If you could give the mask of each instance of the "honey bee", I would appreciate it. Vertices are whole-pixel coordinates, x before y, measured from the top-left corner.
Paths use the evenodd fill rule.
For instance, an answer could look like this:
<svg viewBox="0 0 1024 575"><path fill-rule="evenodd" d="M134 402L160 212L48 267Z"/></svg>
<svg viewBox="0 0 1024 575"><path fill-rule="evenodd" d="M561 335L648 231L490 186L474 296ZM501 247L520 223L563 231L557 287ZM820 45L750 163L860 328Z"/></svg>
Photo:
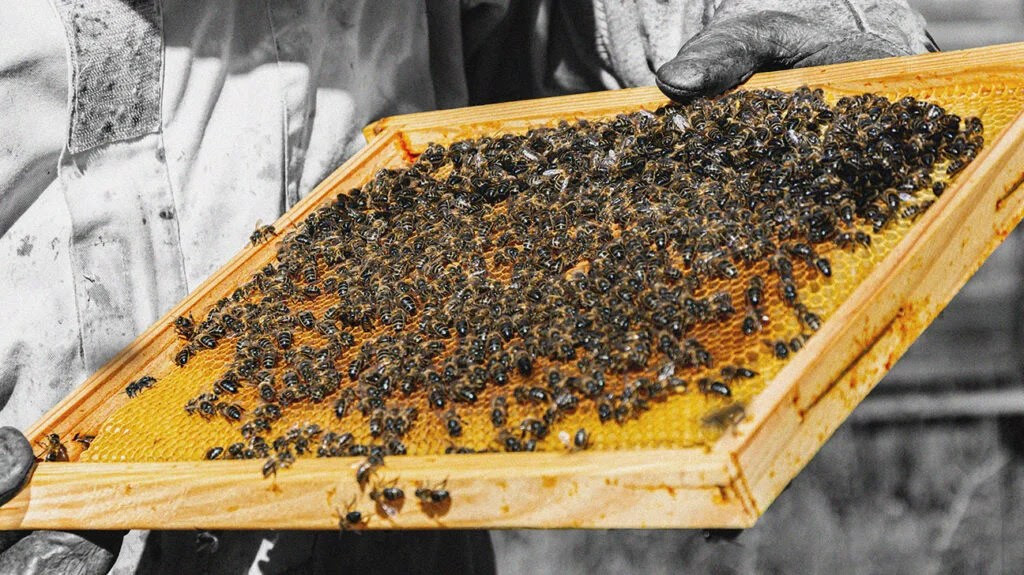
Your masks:
<svg viewBox="0 0 1024 575"><path fill-rule="evenodd" d="M516 367L520 375L524 377L529 377L533 371L533 364L531 359L528 354L523 353L516 360Z"/></svg>
<svg viewBox="0 0 1024 575"><path fill-rule="evenodd" d="M815 266L822 275L826 277L831 277L832 271L831 264L827 258L822 257L815 260L814 263Z"/></svg>
<svg viewBox="0 0 1024 575"><path fill-rule="evenodd" d="M142 390L150 388L157 380L150 376L146 375L129 383L126 387L125 392L128 397L132 398L139 394Z"/></svg>
<svg viewBox="0 0 1024 575"><path fill-rule="evenodd" d="M774 355L777 359L787 359L789 356L789 348L786 341L781 340L777 340L772 342L766 341L764 342L771 348Z"/></svg>
<svg viewBox="0 0 1024 575"><path fill-rule="evenodd" d="M369 495L371 499L376 503L378 509L388 516L393 517L400 511L401 505L405 497L403 490L397 486L398 477L389 482L383 483L375 483Z"/></svg>
<svg viewBox="0 0 1024 575"><path fill-rule="evenodd" d="M712 298L711 303L715 313L721 320L735 314L735 310L732 303L731 295L727 292L718 292Z"/></svg>
<svg viewBox="0 0 1024 575"><path fill-rule="evenodd" d="M217 339L213 336L209 334L203 334L198 338L198 342L201 347L208 349L212 349L216 348L217 344Z"/></svg>
<svg viewBox="0 0 1024 575"><path fill-rule="evenodd" d="M585 428L580 428L572 435L571 440L569 433L565 431L560 431L558 435L560 440L570 452L574 452L584 450L590 447L590 435Z"/></svg>
<svg viewBox="0 0 1024 575"><path fill-rule="evenodd" d="M261 470L263 477L267 478L271 475L276 475L278 470L284 469L291 466L295 458L291 451L287 450L283 450L267 458Z"/></svg>
<svg viewBox="0 0 1024 575"><path fill-rule="evenodd" d="M258 392L261 398L264 402L271 403L277 401L278 397L276 389L271 381L264 381L258 384Z"/></svg>
<svg viewBox="0 0 1024 575"><path fill-rule="evenodd" d="M82 448L83 450L88 449L91 445L92 441L95 439L95 435L85 434L84 435L76 432L73 437L72 441L78 443L83 446Z"/></svg>
<svg viewBox="0 0 1024 575"><path fill-rule="evenodd" d="M443 409L446 405L446 395L440 384L434 384L429 388L428 397L428 402L431 407L438 410ZM429 373L428 375L428 382L429 380Z"/></svg>
<svg viewBox="0 0 1024 575"><path fill-rule="evenodd" d="M407 407L403 408L390 408L384 422L385 431L398 437L404 436L416 420L419 411L414 407Z"/></svg>
<svg viewBox="0 0 1024 575"><path fill-rule="evenodd" d="M788 305L795 306L798 298L798 291L795 284L791 281L787 279L780 280L779 291L782 298Z"/></svg>
<svg viewBox="0 0 1024 575"><path fill-rule="evenodd" d="M450 501L451 497L450 493L447 488L448 478L436 484L428 484L422 483L415 489L415 496L420 500L421 504L429 506L436 506L443 505Z"/></svg>
<svg viewBox="0 0 1024 575"><path fill-rule="evenodd" d="M375 438L380 436L383 432L383 419L384 415L382 409L378 408L373 411L373 412L368 421L368 424L370 435Z"/></svg>
<svg viewBox="0 0 1024 575"><path fill-rule="evenodd" d="M344 514L340 509L336 510L339 517L339 529L346 531L364 528L368 523L370 518L360 511L355 509L357 498L355 496L347 506Z"/></svg>
<svg viewBox="0 0 1024 575"><path fill-rule="evenodd" d="M702 423L706 426L712 427L720 429L725 429L736 425L745 418L745 406L741 403L731 403L708 414L702 418Z"/></svg>
<svg viewBox="0 0 1024 575"><path fill-rule="evenodd" d="M365 485L372 475L375 474L377 469L384 465L383 457L379 455L370 454L364 462L359 465L355 475L357 483L361 486Z"/></svg>
<svg viewBox="0 0 1024 575"><path fill-rule="evenodd" d="M272 237L277 235L277 231L273 225L262 225L257 222L255 229L250 235L249 240L251 245L254 246L267 242Z"/></svg>
<svg viewBox="0 0 1024 575"><path fill-rule="evenodd" d="M340 398L336 400L334 407L334 413L336 418L341 419L345 417L351 407L356 401L354 391L350 390L345 390Z"/></svg>
<svg viewBox="0 0 1024 575"><path fill-rule="evenodd" d="M750 379L756 377L758 374L754 371L744 367L738 366L726 366L721 368L720 373L724 380L731 382L740 379Z"/></svg>
<svg viewBox="0 0 1024 575"><path fill-rule="evenodd" d="M774 256L772 260L772 267L783 280L792 281L793 275L793 264L787 257L779 253Z"/></svg>
<svg viewBox="0 0 1024 575"><path fill-rule="evenodd" d="M534 418L527 418L521 421L520 426L521 431L525 434L530 434L539 440L543 440L549 434L549 426L541 420Z"/></svg>
<svg viewBox="0 0 1024 575"><path fill-rule="evenodd" d="M41 447L44 451L36 457L39 461L53 462L64 462L68 461L68 453L66 447L61 441L59 435L55 433L50 433L41 441L37 442L37 446Z"/></svg>
<svg viewBox="0 0 1024 575"><path fill-rule="evenodd" d="M445 414L445 423L448 434L452 437L458 437L462 435L463 430L462 421L456 412L452 409Z"/></svg>
<svg viewBox="0 0 1024 575"><path fill-rule="evenodd" d="M304 329L311 330L317 326L317 322L315 316L311 312L307 311L300 311L296 317L299 323Z"/></svg>
<svg viewBox="0 0 1024 575"><path fill-rule="evenodd" d="M507 401L505 396L497 396L492 400L490 418L492 425L496 428L503 428L507 421Z"/></svg>
<svg viewBox="0 0 1024 575"><path fill-rule="evenodd" d="M184 409L189 415L198 414L205 419L208 419L216 413L216 408L217 396L210 393L204 393L188 401Z"/></svg>
<svg viewBox="0 0 1024 575"><path fill-rule="evenodd" d="M507 430L503 429L498 434L496 440L504 451L509 452L518 452L523 451L523 443L521 440L520 436L513 434Z"/></svg>
<svg viewBox="0 0 1024 575"><path fill-rule="evenodd" d="M229 404L225 402L219 402L216 407L216 411L226 419L231 422L240 420L244 411L238 404Z"/></svg>
<svg viewBox="0 0 1024 575"><path fill-rule="evenodd" d="M290 348L294 342L294 337L292 333L288 331L281 331L276 334L276 340L278 345L282 350L286 350Z"/></svg>
<svg viewBox="0 0 1024 575"><path fill-rule="evenodd" d="M185 367L190 359L195 355L195 349L190 343L181 348L175 356L174 359L175 364L180 368Z"/></svg>
<svg viewBox="0 0 1024 575"><path fill-rule="evenodd" d="M214 392L219 395L222 394L234 394L238 393L239 387L239 383L236 375L231 371L227 371L214 385Z"/></svg>
<svg viewBox="0 0 1024 575"><path fill-rule="evenodd" d="M763 281L760 276L753 276L749 281L749 285L745 295L748 305L753 308L757 308L764 302L763 287Z"/></svg>
<svg viewBox="0 0 1024 575"><path fill-rule="evenodd" d="M195 325L193 317L190 313L188 316L178 316L174 321L173 325L178 336L183 339L190 340L195 336Z"/></svg>
<svg viewBox="0 0 1024 575"><path fill-rule="evenodd" d="M799 321L813 332L819 330L821 325L821 320L818 315L808 310L806 306L799 304L795 308Z"/></svg>
<svg viewBox="0 0 1024 575"><path fill-rule="evenodd" d="M701 378L698 382L698 387L700 391L706 394L712 394L724 397L730 397L732 394L730 387L724 382L707 378Z"/></svg>

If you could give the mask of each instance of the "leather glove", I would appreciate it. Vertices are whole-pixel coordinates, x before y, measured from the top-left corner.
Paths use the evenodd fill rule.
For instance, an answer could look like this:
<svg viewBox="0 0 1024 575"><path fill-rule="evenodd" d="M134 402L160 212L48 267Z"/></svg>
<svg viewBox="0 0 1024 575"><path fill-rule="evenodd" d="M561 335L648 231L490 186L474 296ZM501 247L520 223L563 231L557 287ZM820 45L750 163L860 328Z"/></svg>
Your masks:
<svg viewBox="0 0 1024 575"><path fill-rule="evenodd" d="M113 565L124 532L76 532L36 531L32 532L0 532L0 573L38 574L67 573L79 575L106 574ZM3 426L0 430L0 505L4 504L16 495L26 483L34 464L35 454L27 439L15 428Z"/></svg>
<svg viewBox="0 0 1024 575"><path fill-rule="evenodd" d="M683 45L676 57L663 65L657 72L657 84L666 95L677 101L687 101L700 96L716 95L743 82L756 71L811 66L906 55L938 50L925 29L924 19L907 5L906 0L723 0L714 12L705 28Z"/></svg>

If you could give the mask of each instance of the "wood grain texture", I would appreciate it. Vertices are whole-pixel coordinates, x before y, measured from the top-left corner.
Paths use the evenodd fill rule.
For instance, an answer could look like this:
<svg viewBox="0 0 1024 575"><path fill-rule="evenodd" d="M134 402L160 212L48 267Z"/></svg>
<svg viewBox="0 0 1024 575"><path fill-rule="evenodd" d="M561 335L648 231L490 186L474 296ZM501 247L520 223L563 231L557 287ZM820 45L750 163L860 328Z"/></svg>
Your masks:
<svg viewBox="0 0 1024 575"><path fill-rule="evenodd" d="M663 450L390 458L380 476L399 479L408 499L398 515L390 520L375 515L369 528L498 527L744 527L752 524L992 251L1024 215L1024 113L973 161L957 182L921 220L748 408L747 417L709 450ZM1 529L148 528L337 528L337 511L358 495L357 508L369 512L373 506L352 480L354 460L302 460L270 481L260 477L258 462L107 463L41 463L27 489L0 510ZM519 131L562 118L598 117L666 102L653 87L388 118L367 127L370 143L274 225L283 230L335 193L361 184L379 167L399 165L430 142L498 131ZM275 242L242 252L36 424L27 434L34 440L45 434L95 430L123 400L124 379L167 357L176 342L170 320L190 310L206 308L274 257ZM899 84L939 88L969 78L984 83L1024 74L1024 44L757 75L745 87L795 88L804 84L857 93ZM431 517L411 495L417 482L447 479L454 498L445 515Z"/></svg>
<svg viewBox="0 0 1024 575"><path fill-rule="evenodd" d="M334 529L354 498L354 508L372 516L366 528L402 528L533 527L541 524L574 527L700 527L709 520L738 527L751 525L756 517L735 481L731 462L708 456L703 450L662 450L642 452L495 454L390 458L379 474L379 481L397 480L407 497L396 517L377 512L368 495L371 485L361 491L352 477L362 458L300 460L291 468L266 481L259 477L259 461L232 461L164 463L68 463L40 465L27 489L0 510L0 524L6 528L59 529L72 524L97 529L114 529L128 525L145 529L242 528L307 529ZM422 507L413 494L418 483L432 484L445 480L453 498L448 508Z"/></svg>

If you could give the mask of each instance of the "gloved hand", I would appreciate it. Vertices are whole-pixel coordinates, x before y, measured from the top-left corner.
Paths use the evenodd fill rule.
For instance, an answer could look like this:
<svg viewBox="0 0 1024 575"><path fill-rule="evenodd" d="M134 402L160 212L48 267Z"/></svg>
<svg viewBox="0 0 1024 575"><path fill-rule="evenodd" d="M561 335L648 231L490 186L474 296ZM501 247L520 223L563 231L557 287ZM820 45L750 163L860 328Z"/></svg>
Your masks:
<svg viewBox="0 0 1024 575"><path fill-rule="evenodd" d="M70 573L78 575L106 574L113 564L124 532L79 532L37 531L28 533L22 532L0 532L0 573L38 574L57 573ZM4 427L0 429L0 506L16 495L27 481L35 460L33 449L25 437L16 428Z"/></svg>
<svg viewBox="0 0 1024 575"><path fill-rule="evenodd" d="M666 95L677 101L686 101L699 96L716 95L743 82L755 71L820 65L912 54L938 50L925 29L924 19L907 5L906 0L723 0L704 29L683 45L676 57L663 65L657 72L657 84Z"/></svg>

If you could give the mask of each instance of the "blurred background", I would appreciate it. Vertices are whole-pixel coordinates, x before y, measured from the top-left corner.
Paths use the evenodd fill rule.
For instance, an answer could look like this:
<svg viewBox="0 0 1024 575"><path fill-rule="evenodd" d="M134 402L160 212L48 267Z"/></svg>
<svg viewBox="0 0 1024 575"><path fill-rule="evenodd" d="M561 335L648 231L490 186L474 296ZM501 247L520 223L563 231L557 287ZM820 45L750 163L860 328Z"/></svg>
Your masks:
<svg viewBox="0 0 1024 575"><path fill-rule="evenodd" d="M1024 314L1024 237L1020 229L1005 242L778 499L756 525L732 540L706 541L701 531L499 531L492 534L500 573L602 574L607 573L1024 573L1024 344L1021 333ZM1024 40L1024 0L908 0L927 20L932 37L946 51Z"/></svg>

